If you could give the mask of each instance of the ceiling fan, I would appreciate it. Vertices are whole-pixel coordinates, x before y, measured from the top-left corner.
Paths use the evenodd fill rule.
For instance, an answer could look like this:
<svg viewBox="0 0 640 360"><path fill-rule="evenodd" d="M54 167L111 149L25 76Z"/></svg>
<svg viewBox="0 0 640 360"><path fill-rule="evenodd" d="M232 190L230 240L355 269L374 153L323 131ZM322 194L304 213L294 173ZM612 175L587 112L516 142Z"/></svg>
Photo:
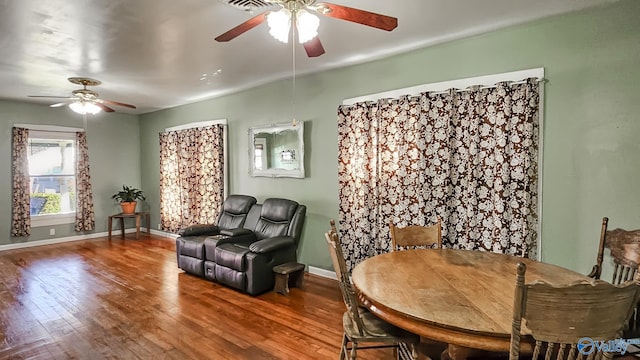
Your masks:
<svg viewBox="0 0 640 360"><path fill-rule="evenodd" d="M99 80L83 77L70 77L68 79L71 83L84 86L82 89L77 89L72 91L72 96L40 96L32 95L28 97L37 98L53 98L68 99L65 101L50 105L50 107L59 107L67 105L74 111L81 114L87 114L85 113L95 114L101 110L108 112L114 112L115 110L105 104L136 109L136 106L111 100L100 99L97 92L87 89L87 86L96 86L102 84Z"/></svg>
<svg viewBox="0 0 640 360"><path fill-rule="evenodd" d="M308 56L315 57L322 55L325 51L317 35L319 20L313 13L344 20L388 31L395 29L398 23L397 18L339 5L313 0L263 0L267 3L279 5L281 9L277 11L266 11L248 20L214 39L220 42L229 41L266 21L270 28L270 34L279 40L286 43L289 37L289 29L293 23L294 29L294 37L297 32L299 42L302 43Z"/></svg>

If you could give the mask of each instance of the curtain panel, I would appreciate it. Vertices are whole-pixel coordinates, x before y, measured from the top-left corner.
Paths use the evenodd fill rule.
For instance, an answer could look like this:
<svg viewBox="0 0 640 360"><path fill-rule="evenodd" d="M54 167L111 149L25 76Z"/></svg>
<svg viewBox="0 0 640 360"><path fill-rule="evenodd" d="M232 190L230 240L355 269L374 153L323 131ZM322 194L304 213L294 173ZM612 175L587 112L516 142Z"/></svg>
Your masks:
<svg viewBox="0 0 640 360"><path fill-rule="evenodd" d="M75 225L75 232L95 230L95 219L93 199L90 172L89 159L86 132L76 132L76 149L77 153L76 166L76 202Z"/></svg>
<svg viewBox="0 0 640 360"><path fill-rule="evenodd" d="M339 217L347 262L350 267L371 256L390 251L389 221L399 226L434 224L439 215L443 222L443 243L445 247L535 256L538 218L538 170L539 86L536 78L519 84L499 83L493 88L472 87L464 91L451 90L445 93L423 93L419 95L339 106L338 113L339 158L338 163L339 187Z"/></svg>
<svg viewBox="0 0 640 360"><path fill-rule="evenodd" d="M31 232L30 205L30 184L28 160L28 147L29 129L14 127L12 134L12 213L11 236L29 236Z"/></svg>
<svg viewBox="0 0 640 360"><path fill-rule="evenodd" d="M224 180L223 125L216 125L207 127L165 132L160 134L160 206L161 226L163 230L176 233L182 228L192 224L210 224L215 222L221 210L224 199Z"/></svg>

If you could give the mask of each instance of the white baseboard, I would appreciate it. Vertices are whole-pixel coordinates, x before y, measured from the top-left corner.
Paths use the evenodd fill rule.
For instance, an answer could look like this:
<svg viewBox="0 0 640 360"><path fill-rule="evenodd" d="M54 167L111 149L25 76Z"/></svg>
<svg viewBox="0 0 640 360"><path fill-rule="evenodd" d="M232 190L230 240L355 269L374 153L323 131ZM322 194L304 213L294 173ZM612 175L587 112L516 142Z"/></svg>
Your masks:
<svg viewBox="0 0 640 360"><path fill-rule="evenodd" d="M3 245L0 245L0 251L12 250L17 249L46 245L62 243L89 239L107 236L109 234L106 232L100 232L102 233L97 233L81 235L65 237L33 241L20 243L15 243Z"/></svg>
<svg viewBox="0 0 640 360"><path fill-rule="evenodd" d="M150 232L155 235L156 235L173 239L176 239L180 236L177 234L171 233L159 230L157 230L151 229Z"/></svg>
<svg viewBox="0 0 640 360"><path fill-rule="evenodd" d="M336 276L335 272L316 267L310 266L309 267L309 273L323 277L332 279L337 280L337 276Z"/></svg>
<svg viewBox="0 0 640 360"><path fill-rule="evenodd" d="M108 236L108 232L100 232L96 233L56 238L33 241L0 245L0 251L4 251L25 248L69 242L75 241L86 240ZM175 239L179 235L156 230L151 230L152 234ZM121 231L118 229L112 232L112 237L119 238ZM134 228L127 228L124 233L135 233L136 229ZM147 229L142 227L140 229L141 233L147 231Z"/></svg>

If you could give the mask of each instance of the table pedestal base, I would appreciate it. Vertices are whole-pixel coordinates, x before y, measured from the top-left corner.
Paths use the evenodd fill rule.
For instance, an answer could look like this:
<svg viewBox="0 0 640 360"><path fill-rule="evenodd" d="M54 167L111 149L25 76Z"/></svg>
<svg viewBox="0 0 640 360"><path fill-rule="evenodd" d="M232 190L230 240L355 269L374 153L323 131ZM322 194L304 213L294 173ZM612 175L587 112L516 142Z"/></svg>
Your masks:
<svg viewBox="0 0 640 360"><path fill-rule="evenodd" d="M477 350L455 345L449 344L447 348L442 352L441 357L442 360L464 360L471 356L476 355L479 351Z"/></svg>

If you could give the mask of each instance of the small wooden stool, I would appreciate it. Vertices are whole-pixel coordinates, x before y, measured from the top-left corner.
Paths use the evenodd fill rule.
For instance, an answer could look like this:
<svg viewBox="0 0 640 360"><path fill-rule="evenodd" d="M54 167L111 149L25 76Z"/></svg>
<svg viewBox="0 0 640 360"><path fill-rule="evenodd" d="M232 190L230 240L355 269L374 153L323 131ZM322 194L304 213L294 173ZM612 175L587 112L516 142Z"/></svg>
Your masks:
<svg viewBox="0 0 640 360"><path fill-rule="evenodd" d="M305 265L297 262L290 262L273 267L273 271L275 274L275 284L274 291L287 296L289 293L289 282L293 283L293 287L303 288L304 272Z"/></svg>

